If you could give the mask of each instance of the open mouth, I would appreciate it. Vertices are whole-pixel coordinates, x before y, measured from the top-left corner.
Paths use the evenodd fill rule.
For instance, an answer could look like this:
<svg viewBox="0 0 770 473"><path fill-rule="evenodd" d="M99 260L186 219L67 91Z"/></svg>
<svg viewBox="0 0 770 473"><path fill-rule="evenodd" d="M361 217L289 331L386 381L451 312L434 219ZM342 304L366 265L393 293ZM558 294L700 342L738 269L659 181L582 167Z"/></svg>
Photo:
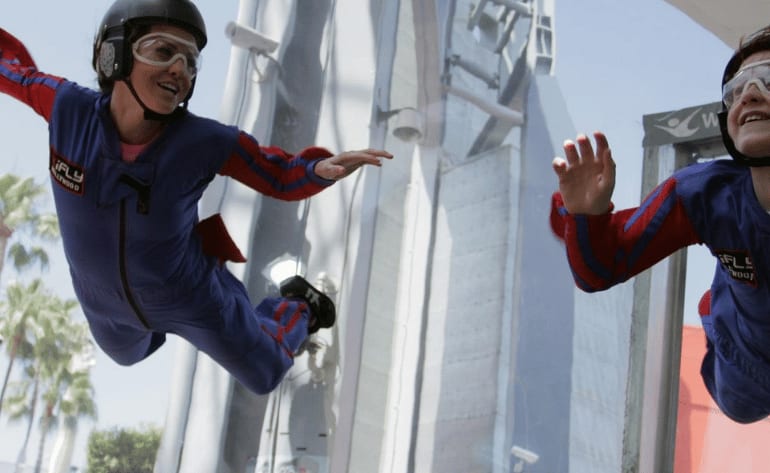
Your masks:
<svg viewBox="0 0 770 473"><path fill-rule="evenodd" d="M742 119L740 124L745 124L758 121L765 121L770 119L770 115L764 113L756 112L752 112L745 115Z"/></svg>
<svg viewBox="0 0 770 473"><path fill-rule="evenodd" d="M178 94L179 90L179 89L175 84L167 82L161 82L157 84L160 88L174 95Z"/></svg>

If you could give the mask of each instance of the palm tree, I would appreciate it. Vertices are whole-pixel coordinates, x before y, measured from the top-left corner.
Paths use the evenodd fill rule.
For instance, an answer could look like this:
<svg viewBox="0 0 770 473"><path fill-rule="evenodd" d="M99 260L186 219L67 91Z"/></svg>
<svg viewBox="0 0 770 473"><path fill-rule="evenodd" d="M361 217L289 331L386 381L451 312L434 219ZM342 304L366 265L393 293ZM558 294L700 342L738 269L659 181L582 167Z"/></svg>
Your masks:
<svg viewBox="0 0 770 473"><path fill-rule="evenodd" d="M50 303L43 306L34 324L28 326L29 337L33 344L32 356L21 359L25 364L23 379L11 385L12 390L7 403L11 420L28 420L27 432L17 460L17 470L26 462L26 452L32 425L36 416L38 402L42 400L42 413L39 420L41 434L35 469L40 470L48 432L58 422L58 414L64 415L65 427L73 428L78 417L96 415L93 400L93 388L90 381L90 365L81 362L83 354L90 353L93 347L86 324L73 322L69 312L77 305L72 301L63 302L54 296L50 296Z"/></svg>
<svg viewBox="0 0 770 473"><path fill-rule="evenodd" d="M33 357L34 346L33 329L38 322L40 314L48 307L64 304L49 293L44 287L41 279L36 279L28 285L16 282L11 284L6 291L7 300L0 302L0 313L5 314L0 320L0 336L9 341L5 345L9 360L0 393L0 413L2 410L6 391L14 364L17 358L28 359ZM67 301L62 309L72 310L75 305L74 301Z"/></svg>
<svg viewBox="0 0 770 473"><path fill-rule="evenodd" d="M9 417L11 421L19 421L23 419L27 419L27 426L23 443L17 456L16 465L17 472L26 462L26 453L36 412L39 386L39 379L34 374L34 370L31 365L27 365L24 371L25 375L23 380L17 382L11 385L11 393L7 399L6 404L10 413Z"/></svg>
<svg viewBox="0 0 770 473"><path fill-rule="evenodd" d="M90 379L89 367L83 367L81 363L74 362L78 356L92 348L88 329L86 325L73 323L68 311L62 311L46 319L44 332L38 341L43 347L36 352L42 371L41 375L44 385L42 396L45 405L40 421L41 433L37 459L34 473L41 472L46 440L51 429L59 420L58 412L71 422L79 417L95 415L95 405L93 401L93 389ZM68 394L76 397L69 399Z"/></svg>
<svg viewBox="0 0 770 473"><path fill-rule="evenodd" d="M38 202L45 193L45 186L36 184L31 178L24 179L11 174L0 175L0 274L4 266L6 253L11 235L10 228L15 228L46 240L53 240L59 237L58 223L55 214L40 212ZM31 314L35 314L34 303L28 299L37 299L35 293L39 290L42 283L37 280L25 289L20 286L8 290L8 305L1 311L5 316L0 319L0 342L10 339L10 344L6 344L9 361L0 393L0 413L15 358L30 348L24 344L25 328ZM11 245L7 252L17 270L22 270L37 262L43 267L47 267L49 258L45 250L39 246L27 246L28 238ZM21 310L19 304L26 306Z"/></svg>
<svg viewBox="0 0 770 473"><path fill-rule="evenodd" d="M8 229L28 231L30 235L48 241L53 241L59 237L58 223L55 214L40 212L39 199L47 193L46 186L35 183L32 178L23 179L12 174L0 175L0 272L2 272L10 236ZM9 247L7 253L18 271L28 267L37 262L43 267L47 267L49 259L46 251L40 246L28 246L28 241L18 241Z"/></svg>
<svg viewBox="0 0 770 473"><path fill-rule="evenodd" d="M50 326L57 322L45 320L57 315L55 308L58 300L46 291L36 280L32 285L34 289L28 292L17 291L18 287L12 286L9 291L9 300L23 299L21 305L26 312L15 327L14 343L25 348L13 355L6 377L9 378L10 369L14 361L20 362L23 368L21 380L8 385L11 389L8 400L5 404L9 412L9 420L14 421L27 420L27 428L23 443L18 455L16 464L17 472L26 461L26 453L37 410L39 395L46 367L42 362L41 353L50 352L56 343L48 334ZM63 337L68 332L62 332Z"/></svg>
<svg viewBox="0 0 770 473"><path fill-rule="evenodd" d="M82 418L96 418L96 406L94 400L94 390L89 375L90 366L74 370L73 380L60 404L60 415L62 419L58 437L54 447L48 469L48 473L69 473L74 446L78 428L78 421Z"/></svg>

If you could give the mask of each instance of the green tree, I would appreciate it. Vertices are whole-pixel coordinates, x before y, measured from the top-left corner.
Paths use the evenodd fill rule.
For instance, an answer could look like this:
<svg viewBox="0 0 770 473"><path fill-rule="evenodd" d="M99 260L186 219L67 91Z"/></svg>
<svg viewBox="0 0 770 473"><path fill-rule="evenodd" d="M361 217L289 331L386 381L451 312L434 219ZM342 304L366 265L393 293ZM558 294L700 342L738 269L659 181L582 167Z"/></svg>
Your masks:
<svg viewBox="0 0 770 473"><path fill-rule="evenodd" d="M25 433L24 440L17 456L16 465L17 472L26 461L26 454L36 413L38 393L39 391L39 381L35 376L31 366L25 366L25 377L20 381L16 382L11 385L11 393L6 400L5 403L10 413L10 421L17 422L23 420L27 420L27 427Z"/></svg>
<svg viewBox="0 0 770 473"><path fill-rule="evenodd" d="M35 183L32 178L23 179L12 174L0 175L0 274L5 264L6 254L10 257L16 271L22 271L36 262L43 268L47 267L49 259L47 253L42 247L28 244L33 238L19 239L8 248L9 240L13 238L9 230L13 228L26 233L30 236L52 241L60 237L56 215L40 211L40 199L46 192L46 187ZM26 355L24 350L30 348L24 345L25 328L27 324L35 321L29 317L36 312L34 304L43 301L38 296L37 291L41 290L42 283L37 280L25 288L17 284L15 289L9 289L7 306L1 309L0 326L0 341L11 340L6 345L9 361L0 392L0 413L4 404L5 394L16 357ZM24 291L28 294L18 294ZM19 304L25 305L20 309Z"/></svg>
<svg viewBox="0 0 770 473"><path fill-rule="evenodd" d="M36 279L27 285L16 282L8 286L6 290L6 301L0 301L0 313L5 314L0 319L0 336L7 341L5 348L9 359L0 393L0 413L5 403L4 400L13 367L17 359L30 360L34 358L34 332L41 313L46 313L47 307L56 311L56 305L62 303L48 292L40 279ZM71 310L77 305L71 300L64 309Z"/></svg>
<svg viewBox="0 0 770 473"><path fill-rule="evenodd" d="M67 307L63 307L41 318L35 346L35 358L41 385L41 399L43 403L40 421L41 433L34 473L40 473L48 435L52 428L58 424L60 414L76 414L76 407L84 408L78 415L85 416L95 413L95 405L82 398L78 407L67 399L67 395L72 392L71 388L76 389L83 395L93 400L93 391L89 371L81 369L77 363L73 363L81 353L88 351L91 346L89 331L85 323L74 323Z"/></svg>
<svg viewBox="0 0 770 473"><path fill-rule="evenodd" d="M58 440L52 453L48 473L69 473L75 441L77 434L79 421L83 418L96 418L96 406L94 400L94 392L88 372L92 363L79 363L75 362L73 380L60 404L60 416Z"/></svg>
<svg viewBox="0 0 770 473"><path fill-rule="evenodd" d="M63 301L35 286L37 295L34 313L28 318L20 346L25 348L24 356L16 358L23 363L23 378L11 385L10 394L6 403L11 421L27 420L27 430L17 461L17 468L26 462L26 453L32 426L38 409L39 401L42 401L42 414L39 419L41 434L36 465L36 470L40 471L47 435L50 429L57 424L59 412L70 420L78 417L94 415L93 390L90 381L89 365L82 363L82 354L91 352L93 348L86 323L74 323L70 313L77 305L74 301Z"/></svg>
<svg viewBox="0 0 770 473"><path fill-rule="evenodd" d="M106 431L93 431L89 438L88 445L87 472L92 473L152 473L157 452L160 445L161 431L154 427L147 427L141 430L135 429L120 429L116 428Z"/></svg>
<svg viewBox="0 0 770 473"><path fill-rule="evenodd" d="M31 236L47 241L55 241L59 236L58 222L55 214L41 211L41 199L47 192L47 186L35 183L32 178L24 178L11 174L0 175L0 273L2 271L7 253L17 270L22 270L38 262L43 267L47 267L49 259L47 253L43 247L29 244L30 239L19 239L8 248L8 242L13 237L1 229L9 228L19 231L27 232Z"/></svg>

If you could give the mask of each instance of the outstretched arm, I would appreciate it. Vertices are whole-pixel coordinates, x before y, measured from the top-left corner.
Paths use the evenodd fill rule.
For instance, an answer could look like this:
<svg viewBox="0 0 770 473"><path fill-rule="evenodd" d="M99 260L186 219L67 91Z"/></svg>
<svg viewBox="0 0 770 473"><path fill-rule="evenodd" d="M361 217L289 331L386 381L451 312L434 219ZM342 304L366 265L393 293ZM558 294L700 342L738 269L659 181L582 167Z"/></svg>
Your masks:
<svg viewBox="0 0 770 473"><path fill-rule="evenodd" d="M294 156L277 147L263 147L249 134L241 131L236 149L217 173L231 177L259 192L283 200L300 200L311 196L350 174L362 166L367 165L381 166L381 158L392 158L391 154L384 151L370 149L346 152L336 155L323 148L315 147L306 148Z"/></svg>
<svg viewBox="0 0 770 473"><path fill-rule="evenodd" d="M576 140L577 144L569 140L564 143L564 150L566 159L556 157L553 162L553 168L559 180L559 188L565 207L570 214L600 215L610 210L610 203L615 184L615 165L608 142L604 134L600 132L594 132L597 147L595 152L589 138L584 135L579 135Z"/></svg>
<svg viewBox="0 0 770 473"><path fill-rule="evenodd" d="M31 56L23 44L11 34L0 28L0 92L8 94L31 107L34 111L48 120L52 111L56 89L63 79L39 72Z"/></svg>
<svg viewBox="0 0 770 473"><path fill-rule="evenodd" d="M653 265L678 249L700 241L677 193L677 181L675 176L666 180L647 196L641 206L613 212L611 197L615 182L615 168L606 138L599 132L594 134L597 145L595 153L587 136L579 135L576 144L568 140L564 146L566 160L557 157L552 165L559 179L559 191L553 195L550 220L552 231L565 243L568 260L576 285L587 292L604 290L630 278Z"/></svg>

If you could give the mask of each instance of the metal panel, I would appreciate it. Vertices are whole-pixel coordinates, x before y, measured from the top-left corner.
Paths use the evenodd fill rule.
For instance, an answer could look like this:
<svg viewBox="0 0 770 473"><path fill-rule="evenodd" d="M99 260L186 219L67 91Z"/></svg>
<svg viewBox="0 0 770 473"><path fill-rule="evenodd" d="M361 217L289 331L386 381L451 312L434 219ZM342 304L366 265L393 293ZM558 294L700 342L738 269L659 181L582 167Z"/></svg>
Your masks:
<svg viewBox="0 0 770 473"><path fill-rule="evenodd" d="M623 440L623 472L634 473L652 471L665 473L673 471L679 389L679 375L687 251L681 250L635 278L630 351L625 423L626 427ZM652 128L648 127L649 136L645 136L645 155L642 186L642 197L646 196L652 189L678 169L689 164L697 157L725 154L718 127L711 126L712 119L703 119L702 128L693 133L690 142L674 134L663 140ZM649 124L664 116L684 116L704 110L713 114L714 103L646 116L643 121Z"/></svg>
<svg viewBox="0 0 770 473"><path fill-rule="evenodd" d="M427 332L431 335L426 339L424 376L415 471L490 471L495 462L502 463L507 459L507 449L501 460L500 452L492 451L496 420L501 340L510 344L510 333L501 330L510 313L504 311L506 272L513 270L505 264L511 249L508 244L511 193L517 191L512 186L508 169L511 163L509 147L486 153L443 174L438 201L439 212L437 217Z"/></svg>
<svg viewBox="0 0 770 473"><path fill-rule="evenodd" d="M682 315L684 299L684 270L686 263L686 252L680 251L659 263L646 272L637 276L634 282L634 309L632 315L629 373L623 456L623 472L643 472L647 471L668 472L673 468L673 460L678 392L679 364L674 362L680 358ZM647 195L657 184L687 163L687 154L677 153L671 145L665 147L646 150L642 187L643 196Z"/></svg>

